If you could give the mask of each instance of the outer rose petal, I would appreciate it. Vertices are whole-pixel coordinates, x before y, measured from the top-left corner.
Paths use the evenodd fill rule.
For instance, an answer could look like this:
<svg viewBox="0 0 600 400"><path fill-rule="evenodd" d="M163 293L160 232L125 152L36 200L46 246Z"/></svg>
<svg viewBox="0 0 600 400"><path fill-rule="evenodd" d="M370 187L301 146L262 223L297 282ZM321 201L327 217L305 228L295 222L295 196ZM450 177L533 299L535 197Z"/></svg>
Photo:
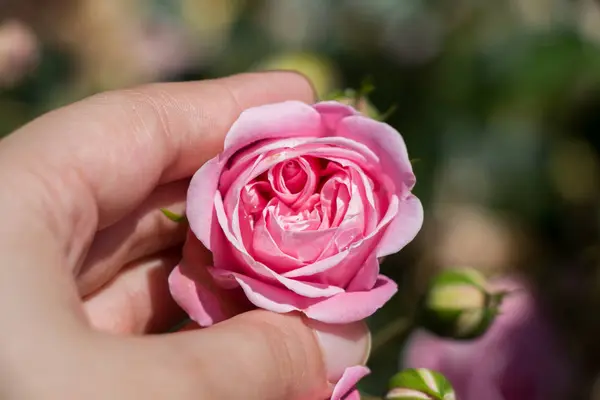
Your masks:
<svg viewBox="0 0 600 400"><path fill-rule="evenodd" d="M221 169L217 158L213 158L202 166L194 175L190 183L187 194L188 201L186 207L186 216L189 222L191 230L207 249L211 250L211 236L212 220L214 212L214 194L218 187Z"/></svg>
<svg viewBox="0 0 600 400"><path fill-rule="evenodd" d="M194 321L203 326L209 326L226 319L228 317L224 311L216 294L203 284L199 274L200 268L184 268L180 263L171 273L169 277L169 283L170 291L174 299Z"/></svg>
<svg viewBox="0 0 600 400"><path fill-rule="evenodd" d="M360 394L358 390L354 390L348 394L344 397L343 396L343 400L361 400Z"/></svg>
<svg viewBox="0 0 600 400"><path fill-rule="evenodd" d="M370 373L370 371L367 367L361 366L354 366L346 369L340 379L335 386L331 399L332 400L361 400L358 391L354 389L357 383L364 377Z"/></svg>
<svg viewBox="0 0 600 400"><path fill-rule="evenodd" d="M374 288L370 291L356 292L345 292L326 298L309 298L301 296L285 288L277 287L253 278L237 273L209 267L209 271L217 281L222 281L227 283L233 278L243 290L249 301L257 307L279 313L285 313L293 311L303 312L309 318L326 323L348 323L362 320L371 315L394 295L397 290L397 284L381 274Z"/></svg>
<svg viewBox="0 0 600 400"><path fill-rule="evenodd" d="M259 140L275 138L314 137L322 136L321 118L313 107L298 101L288 101L284 102L256 107L243 111L231 128L225 138L224 145L225 153L230 154L250 144Z"/></svg>
<svg viewBox="0 0 600 400"><path fill-rule="evenodd" d="M345 137L366 145L381 158L381 165L384 173L388 174L393 182L405 182L409 191L413 187L416 181L413 173L406 146L402 137L395 129L385 123L361 116L351 116L341 120L334 135Z"/></svg>
<svg viewBox="0 0 600 400"><path fill-rule="evenodd" d="M310 302L316 300L303 297L287 289L276 287L262 281L248 277L244 275L228 271L224 271L219 269L210 269L211 274L218 280L233 277L241 287L248 299L257 307L272 311L279 313L285 313L293 311L300 311L307 306Z"/></svg>
<svg viewBox="0 0 600 400"><path fill-rule="evenodd" d="M397 252L414 238L420 229L423 221L423 209L418 199L409 192L413 187L416 181L408 155L406 146L400 134L389 125L361 116L351 116L340 120L334 135L345 137L366 145L379 156L383 174L387 174L396 187L396 193L401 200L399 214L390 225L379 248L378 256L384 256Z"/></svg>
<svg viewBox="0 0 600 400"><path fill-rule="evenodd" d="M335 132L338 122L342 119L348 116L357 115L360 113L350 106L334 101L326 101L324 102L320 102L314 105L314 107L321 115L323 125L328 129Z"/></svg>
<svg viewBox="0 0 600 400"><path fill-rule="evenodd" d="M371 315L378 309L384 305L397 291L397 286L395 282L381 274L372 290L361 292L347 292L338 294L310 306L303 311L309 318L328 323L347 323L361 320Z"/></svg>
<svg viewBox="0 0 600 400"><path fill-rule="evenodd" d="M398 212L394 219L390 222L382 239L378 247L377 253L377 257L383 257L397 252L413 240L420 230L422 226L424 218L424 214L422 205L419 199L415 196L411 194L404 200L400 202Z"/></svg>

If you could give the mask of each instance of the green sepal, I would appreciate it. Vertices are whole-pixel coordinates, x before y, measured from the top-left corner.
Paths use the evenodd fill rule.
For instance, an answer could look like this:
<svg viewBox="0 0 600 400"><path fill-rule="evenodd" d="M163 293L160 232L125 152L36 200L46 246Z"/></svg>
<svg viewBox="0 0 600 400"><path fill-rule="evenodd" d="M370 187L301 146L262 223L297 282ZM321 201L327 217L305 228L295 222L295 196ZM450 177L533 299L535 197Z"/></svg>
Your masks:
<svg viewBox="0 0 600 400"><path fill-rule="evenodd" d="M185 214L178 214L171 211L165 208L160 208L161 212L169 219L174 222L179 223L183 223L187 222L187 218Z"/></svg>

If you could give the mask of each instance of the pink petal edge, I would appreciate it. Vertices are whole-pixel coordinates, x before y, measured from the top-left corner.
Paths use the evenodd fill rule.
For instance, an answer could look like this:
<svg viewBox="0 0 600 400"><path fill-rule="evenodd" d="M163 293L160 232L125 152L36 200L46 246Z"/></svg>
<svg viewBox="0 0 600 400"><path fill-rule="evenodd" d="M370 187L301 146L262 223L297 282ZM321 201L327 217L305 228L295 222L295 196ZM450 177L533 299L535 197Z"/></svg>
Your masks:
<svg viewBox="0 0 600 400"><path fill-rule="evenodd" d="M395 254L403 248L414 239L421 229L424 219L424 213L422 205L419 199L415 196L411 194L404 200L399 203L397 214L387 227L384 235L379 244L377 251L377 257L383 257L391 254Z"/></svg>
<svg viewBox="0 0 600 400"><path fill-rule="evenodd" d="M208 250L211 250L211 231L213 227L214 205L214 194L217 190L219 182L222 167L219 163L217 156L204 164L192 177L187 193L187 199L191 199L186 203L186 215L191 229L196 236Z"/></svg>
<svg viewBox="0 0 600 400"><path fill-rule="evenodd" d="M375 285L370 291L356 292L347 292L336 295L314 304L303 310L307 317L316 320L327 323L340 324L362 320L370 316L385 304L397 291L397 286L395 282L383 275L380 274Z"/></svg>
<svg viewBox="0 0 600 400"><path fill-rule="evenodd" d="M269 284L238 273L210 268L209 271L217 281L234 279L241 287L250 302L256 306L273 312L284 313L295 311L303 312L308 318L326 323L343 324L362 320L371 315L388 301L397 291L396 283L383 275L379 275L376 283L372 290L360 292L344 292L328 298L306 298L283 288L273 286Z"/></svg>
<svg viewBox="0 0 600 400"><path fill-rule="evenodd" d="M197 322L200 326L207 327L224 320L228 317L223 310L219 300L215 293L201 283L199 277L190 276L187 272L184 272L181 263L173 270L169 276L168 281L171 294L176 302L190 317L193 321Z"/></svg>
<svg viewBox="0 0 600 400"><path fill-rule="evenodd" d="M363 378L371 372L368 367L358 365L356 366L350 367L345 370L341 378L336 384L331 397L331 400L351 400L360 398L358 392L355 388L356 384Z"/></svg>
<svg viewBox="0 0 600 400"><path fill-rule="evenodd" d="M285 101L283 102L255 107L243 111L231 127L224 140L225 153L230 154L254 142L265 139L278 138L287 138L313 136L321 136L321 117L312 106L298 101Z"/></svg>

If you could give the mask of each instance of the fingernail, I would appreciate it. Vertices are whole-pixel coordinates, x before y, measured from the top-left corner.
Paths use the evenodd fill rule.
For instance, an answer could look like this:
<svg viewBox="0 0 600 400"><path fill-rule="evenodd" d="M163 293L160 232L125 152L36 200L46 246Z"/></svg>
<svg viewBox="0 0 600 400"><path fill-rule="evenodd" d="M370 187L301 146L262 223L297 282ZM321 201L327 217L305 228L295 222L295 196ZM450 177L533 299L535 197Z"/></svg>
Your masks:
<svg viewBox="0 0 600 400"><path fill-rule="evenodd" d="M307 323L313 330L321 348L327 373L327 378L330 383L336 383L341 377L345 369L352 366L361 365L365 365L368 359L371 348L371 336L366 324L361 321L343 325L333 324L327 324L309 319Z"/></svg>

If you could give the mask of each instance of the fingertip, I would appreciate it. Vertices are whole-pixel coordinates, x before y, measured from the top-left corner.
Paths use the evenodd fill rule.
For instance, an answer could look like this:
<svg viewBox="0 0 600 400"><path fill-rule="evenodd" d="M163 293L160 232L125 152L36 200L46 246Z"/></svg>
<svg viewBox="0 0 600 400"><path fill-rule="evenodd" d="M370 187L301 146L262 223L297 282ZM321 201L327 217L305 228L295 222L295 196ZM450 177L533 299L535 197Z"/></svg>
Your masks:
<svg viewBox="0 0 600 400"><path fill-rule="evenodd" d="M332 393L334 386L351 367L363 366L366 362L370 351L370 333L364 322L341 325L326 324L306 319L298 313L280 314L262 310L255 310L237 316L210 327L199 330L192 324L186 327L172 338L179 343L174 347L187 349L187 353L197 358L202 365L211 364L210 374L203 373L202 380L209 380L218 398L236 398L243 395L247 399L326 398ZM252 387L252 394L247 393L247 387ZM232 380L239 384L231 386Z"/></svg>
<svg viewBox="0 0 600 400"><path fill-rule="evenodd" d="M365 365L370 354L371 346L371 334L365 322L359 321L347 324L327 324L317 321L307 319L306 324L311 327L319 344L327 373L327 380L331 383L336 383L342 376L347 368L355 366L361 366Z"/></svg>
<svg viewBox="0 0 600 400"><path fill-rule="evenodd" d="M296 80L298 85L302 87L303 90L307 90L308 96L306 98L310 100L306 102L312 104L318 99L318 93L315 85L308 75L298 70L290 69L273 69L268 72L274 73L278 73L288 79Z"/></svg>
<svg viewBox="0 0 600 400"><path fill-rule="evenodd" d="M249 72L231 76L222 80L231 90L235 97L242 96L246 93L251 93L259 98L261 104L273 103L290 100L296 100L311 104L315 102L317 97L315 87L309 78L301 72L294 70L268 70L270 71ZM238 100L239 103L244 104L250 103L248 101Z"/></svg>

